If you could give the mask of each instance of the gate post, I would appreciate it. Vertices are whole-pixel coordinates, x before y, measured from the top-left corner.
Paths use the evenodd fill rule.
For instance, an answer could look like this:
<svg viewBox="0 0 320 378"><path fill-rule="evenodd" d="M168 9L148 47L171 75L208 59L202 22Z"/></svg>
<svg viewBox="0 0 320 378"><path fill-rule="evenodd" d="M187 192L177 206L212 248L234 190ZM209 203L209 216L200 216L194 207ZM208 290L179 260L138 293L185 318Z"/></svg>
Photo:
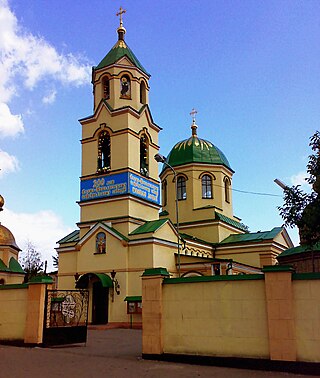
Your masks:
<svg viewBox="0 0 320 378"><path fill-rule="evenodd" d="M270 359L273 360L296 361L297 357L296 347L295 326L292 281L292 274L294 271L292 267L287 265L278 265L274 266L265 266L262 270L265 276L265 288L267 304L267 309L269 336L269 343Z"/></svg>
<svg viewBox="0 0 320 378"><path fill-rule="evenodd" d="M43 340L43 328L45 316L46 300L46 289L52 287L52 278L48 276L37 276L32 279L28 284L27 312L24 339L24 344L41 344Z"/></svg>
<svg viewBox="0 0 320 378"><path fill-rule="evenodd" d="M146 269L142 276L142 351L143 355L154 354L163 354L163 342L162 319L162 282L165 277L169 277L168 271L164 268L154 268L152 269Z"/></svg>

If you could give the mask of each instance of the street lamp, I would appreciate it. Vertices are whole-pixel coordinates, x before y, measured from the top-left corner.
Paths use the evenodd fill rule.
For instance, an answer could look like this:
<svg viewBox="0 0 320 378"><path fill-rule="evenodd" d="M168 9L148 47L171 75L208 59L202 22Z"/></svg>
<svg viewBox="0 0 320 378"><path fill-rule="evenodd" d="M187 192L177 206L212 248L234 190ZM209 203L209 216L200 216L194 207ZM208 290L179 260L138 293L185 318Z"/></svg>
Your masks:
<svg viewBox="0 0 320 378"><path fill-rule="evenodd" d="M176 172L172 166L168 163L166 157L158 153L154 155L154 159L159 163L162 163L166 165L166 166L170 168L174 175L175 189L175 194L176 214L176 226L178 237L178 275L180 278L180 245L179 226L179 221L178 202L178 193L177 180L177 176Z"/></svg>
<svg viewBox="0 0 320 378"><path fill-rule="evenodd" d="M274 181L277 185L281 187L283 190L288 189L288 186L280 180L276 178Z"/></svg>

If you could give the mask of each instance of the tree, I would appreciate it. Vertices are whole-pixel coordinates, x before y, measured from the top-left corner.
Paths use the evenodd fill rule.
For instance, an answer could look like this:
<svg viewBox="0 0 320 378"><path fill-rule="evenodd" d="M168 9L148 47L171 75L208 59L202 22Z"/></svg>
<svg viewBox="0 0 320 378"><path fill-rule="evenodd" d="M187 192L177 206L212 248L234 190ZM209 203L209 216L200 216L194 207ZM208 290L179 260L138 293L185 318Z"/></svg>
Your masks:
<svg viewBox="0 0 320 378"><path fill-rule="evenodd" d="M291 227L297 226L299 230L300 242L303 245L313 245L318 242L320 242L320 132L316 130L315 135L311 136L309 145L314 153L309 156L309 161L307 165L307 172L309 176L306 180L312 187L310 195L302 191L300 185L284 188L284 205L278 208L286 226Z"/></svg>
<svg viewBox="0 0 320 378"><path fill-rule="evenodd" d="M52 255L53 263L53 267L56 269L58 269L59 263L59 255L54 255L53 257Z"/></svg>
<svg viewBox="0 0 320 378"><path fill-rule="evenodd" d="M44 274L43 273L42 269L43 267L43 263L41 260L41 256L40 252L38 252L32 242L28 241L26 245L25 251L23 252L23 256L20 261L22 266L26 273L25 277L24 282L30 281L33 277Z"/></svg>

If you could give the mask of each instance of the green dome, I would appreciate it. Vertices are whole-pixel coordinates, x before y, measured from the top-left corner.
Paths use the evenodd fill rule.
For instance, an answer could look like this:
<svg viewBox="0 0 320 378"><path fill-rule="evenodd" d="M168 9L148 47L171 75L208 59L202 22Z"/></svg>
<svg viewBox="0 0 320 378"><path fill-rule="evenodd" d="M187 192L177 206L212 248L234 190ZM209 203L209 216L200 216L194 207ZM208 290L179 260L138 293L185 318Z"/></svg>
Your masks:
<svg viewBox="0 0 320 378"><path fill-rule="evenodd" d="M222 165L233 171L226 157L221 150L216 147L209 141L199 138L196 134L188 139L178 142L172 149L167 158L167 162L172 166L178 166L190 163L198 163L207 164ZM164 164L163 171L165 168Z"/></svg>

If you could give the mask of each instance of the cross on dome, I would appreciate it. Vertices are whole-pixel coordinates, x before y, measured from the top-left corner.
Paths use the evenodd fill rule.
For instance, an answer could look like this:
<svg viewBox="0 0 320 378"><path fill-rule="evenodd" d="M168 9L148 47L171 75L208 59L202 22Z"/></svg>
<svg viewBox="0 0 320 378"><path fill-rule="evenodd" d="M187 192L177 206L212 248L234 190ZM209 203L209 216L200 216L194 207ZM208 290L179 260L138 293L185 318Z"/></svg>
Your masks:
<svg viewBox="0 0 320 378"><path fill-rule="evenodd" d="M196 137L197 135L197 130L196 119L196 115L198 112L194 107L190 113L191 117L192 115L192 123L191 127L192 131L192 136Z"/></svg>

